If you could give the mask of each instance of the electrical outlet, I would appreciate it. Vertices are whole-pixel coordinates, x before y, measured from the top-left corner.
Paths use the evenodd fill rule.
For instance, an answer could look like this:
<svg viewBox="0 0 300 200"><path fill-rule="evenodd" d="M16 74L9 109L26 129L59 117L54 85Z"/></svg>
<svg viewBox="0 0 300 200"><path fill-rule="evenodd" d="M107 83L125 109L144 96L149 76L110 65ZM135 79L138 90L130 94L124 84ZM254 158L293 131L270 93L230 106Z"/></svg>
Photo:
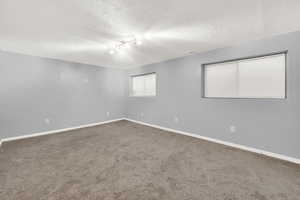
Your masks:
<svg viewBox="0 0 300 200"><path fill-rule="evenodd" d="M144 117L144 113L141 113L140 116L143 117Z"/></svg>
<svg viewBox="0 0 300 200"><path fill-rule="evenodd" d="M50 124L50 119L49 118L45 118L44 121L46 124Z"/></svg>
<svg viewBox="0 0 300 200"><path fill-rule="evenodd" d="M236 131L236 126L232 125L229 127L229 131L232 133L235 133Z"/></svg>
<svg viewBox="0 0 300 200"><path fill-rule="evenodd" d="M179 118L175 116L174 118L174 122L177 123L179 122Z"/></svg>
<svg viewBox="0 0 300 200"><path fill-rule="evenodd" d="M110 116L110 112L106 112L106 116L109 117Z"/></svg>
<svg viewBox="0 0 300 200"><path fill-rule="evenodd" d="M84 82L87 83L89 82L89 79L86 78L85 80L84 78Z"/></svg>
<svg viewBox="0 0 300 200"><path fill-rule="evenodd" d="M59 74L59 80L63 80L63 73L61 71Z"/></svg>

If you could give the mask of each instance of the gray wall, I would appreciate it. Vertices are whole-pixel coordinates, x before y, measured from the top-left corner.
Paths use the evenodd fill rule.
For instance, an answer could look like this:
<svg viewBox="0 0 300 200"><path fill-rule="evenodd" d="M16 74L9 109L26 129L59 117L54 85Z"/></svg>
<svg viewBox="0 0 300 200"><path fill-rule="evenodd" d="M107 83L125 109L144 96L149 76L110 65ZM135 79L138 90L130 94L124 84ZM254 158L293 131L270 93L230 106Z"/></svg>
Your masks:
<svg viewBox="0 0 300 200"><path fill-rule="evenodd" d="M127 98L127 117L133 119L153 124L171 128L248 146L294 157L300 158L300 77L300 32L296 32L264 40L251 42L239 46L215 50L210 52L195 55L137 68L129 71L127 77L141 73L156 72L158 79L158 95L154 98L141 98L131 97ZM287 91L288 98L286 100L230 99L205 99L201 98L201 64L205 63L276 52L285 50L288 50L287 83L288 90ZM230 125L234 125L237 129L236 133L230 133L229 128ZM175 115L179 120L177 124L174 120Z"/></svg>
<svg viewBox="0 0 300 200"><path fill-rule="evenodd" d="M133 69L128 72L87 65L9 53L0 52L0 138L9 137L71 127L113 119L126 116L129 118L222 140L244 145L290 156L300 158L300 125L299 121L300 117L300 78L300 31L264 40L251 42L235 47L226 48ZM205 63L288 50L287 82L288 90L288 98L284 100L227 99L201 99L201 64ZM158 76L158 96L154 98L140 98L128 97L128 76L148 72L156 72ZM230 133L229 128L230 124L237 127L237 133ZM50 119L50 124L46 123L44 119ZM176 124L174 120L176 116L179 120ZM110 112L110 116L106 116L106 112Z"/></svg>
<svg viewBox="0 0 300 200"><path fill-rule="evenodd" d="M124 94L125 76L124 71L68 62L3 52L0 52L0 139L10 137L77 126L92 123L124 117L125 109L125 98ZM46 123L44 119L50 119L50 124ZM106 112L110 112L110 116L106 116Z"/></svg>

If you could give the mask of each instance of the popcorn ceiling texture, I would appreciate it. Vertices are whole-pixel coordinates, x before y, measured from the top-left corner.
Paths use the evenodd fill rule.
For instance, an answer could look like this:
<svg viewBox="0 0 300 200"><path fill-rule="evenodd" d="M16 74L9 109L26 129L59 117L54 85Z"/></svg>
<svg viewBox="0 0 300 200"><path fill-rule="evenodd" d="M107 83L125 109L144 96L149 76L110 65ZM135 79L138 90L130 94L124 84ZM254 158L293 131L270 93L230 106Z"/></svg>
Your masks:
<svg viewBox="0 0 300 200"><path fill-rule="evenodd" d="M133 0L90 0L86 1L78 0L28 0L24 1L16 0L0 0L0 28L0 46L2 50L32 55L59 59L101 66L125 69L163 61L170 59L184 56L191 52L202 52L233 45L274 35L300 30L299 20L300 16L300 0L277 0L253 0L249 1L231 0L191 0L187 1L177 0L153 0L149 1ZM117 42L125 39L131 35L146 36L142 46L132 48L110 56L109 49Z"/></svg>

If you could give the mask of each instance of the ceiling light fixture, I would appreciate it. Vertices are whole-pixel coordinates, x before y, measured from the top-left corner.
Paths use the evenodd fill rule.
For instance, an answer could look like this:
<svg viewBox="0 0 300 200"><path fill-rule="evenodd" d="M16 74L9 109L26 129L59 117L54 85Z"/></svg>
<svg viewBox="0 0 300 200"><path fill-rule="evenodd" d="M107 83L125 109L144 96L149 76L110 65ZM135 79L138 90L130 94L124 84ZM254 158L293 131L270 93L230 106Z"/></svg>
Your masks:
<svg viewBox="0 0 300 200"><path fill-rule="evenodd" d="M111 55L120 50L125 48L129 48L128 49L135 45L135 46L139 46L143 43L142 42L141 40L136 38L137 37L133 37L130 39L126 40L122 40L117 43L109 52Z"/></svg>
<svg viewBox="0 0 300 200"><path fill-rule="evenodd" d="M126 48L130 48L130 46L131 48L130 43L126 43L125 46Z"/></svg>

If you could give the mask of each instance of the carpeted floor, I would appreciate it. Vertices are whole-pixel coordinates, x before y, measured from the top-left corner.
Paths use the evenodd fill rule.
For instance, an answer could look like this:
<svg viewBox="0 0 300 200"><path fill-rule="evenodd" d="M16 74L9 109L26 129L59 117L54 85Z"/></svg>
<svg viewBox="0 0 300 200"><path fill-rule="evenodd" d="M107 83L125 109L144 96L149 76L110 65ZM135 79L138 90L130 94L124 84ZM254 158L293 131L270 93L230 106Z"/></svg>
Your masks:
<svg viewBox="0 0 300 200"><path fill-rule="evenodd" d="M7 200L157 200L300 200L300 166L250 153L189 137L171 133L126 121L119 121L114 123L57 134L5 143L1 146L0 161L0 200Z"/></svg>

